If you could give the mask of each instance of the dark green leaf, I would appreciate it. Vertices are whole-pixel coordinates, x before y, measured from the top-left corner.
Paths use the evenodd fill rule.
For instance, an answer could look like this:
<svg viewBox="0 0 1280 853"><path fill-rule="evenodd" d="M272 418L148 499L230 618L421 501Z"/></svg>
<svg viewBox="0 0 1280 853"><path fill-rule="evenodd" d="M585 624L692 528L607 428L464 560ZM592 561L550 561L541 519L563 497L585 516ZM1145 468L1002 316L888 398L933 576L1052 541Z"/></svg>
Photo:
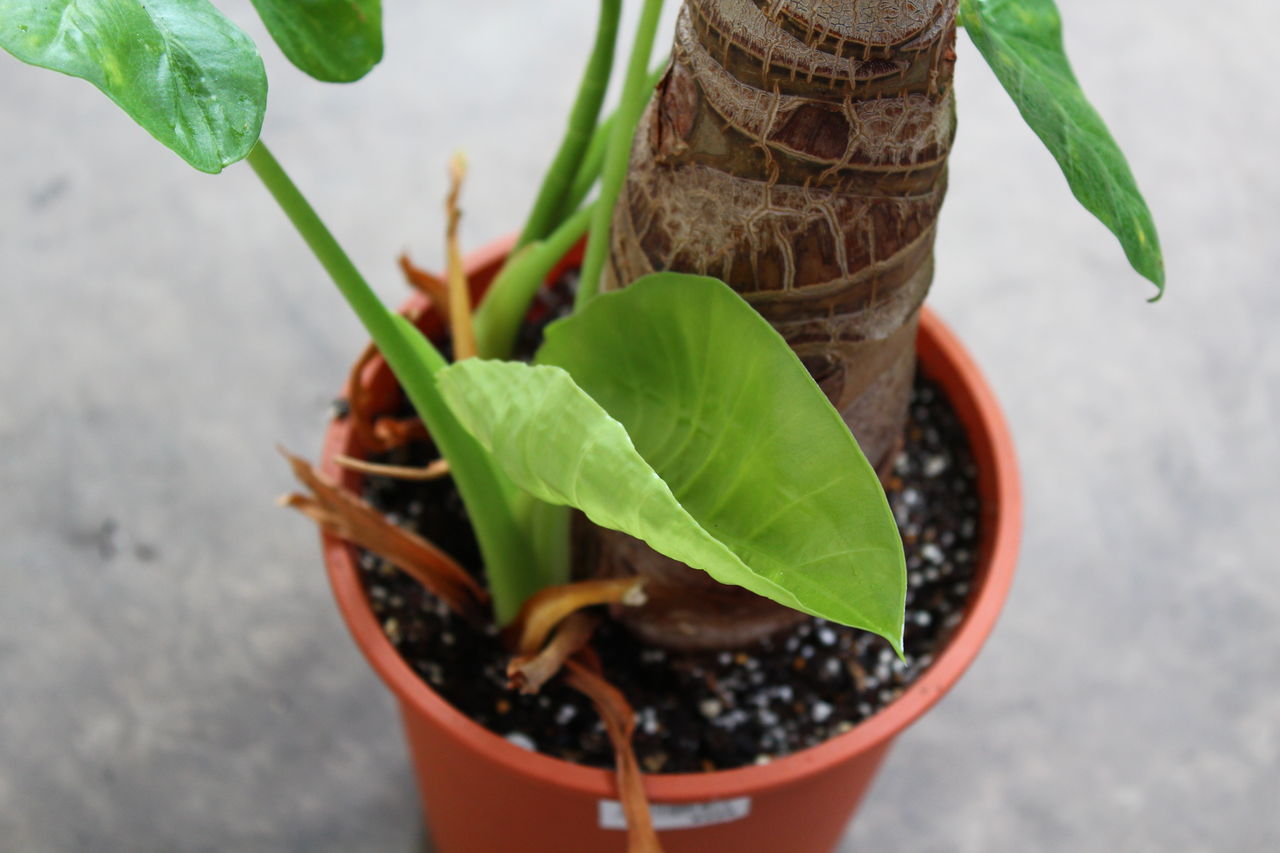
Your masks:
<svg viewBox="0 0 1280 853"><path fill-rule="evenodd" d="M381 60L383 52L380 0L252 0L271 35L288 59L301 70L317 79L328 82L350 82L361 78Z"/></svg>
<svg viewBox="0 0 1280 853"><path fill-rule="evenodd" d="M265 109L267 84L262 62L251 39L204 0L0 0L0 46L23 61L90 81L111 98L142 127L196 168L212 174L246 156L258 138Z"/></svg>
<svg viewBox="0 0 1280 853"><path fill-rule="evenodd" d="M1061 167L1076 198L1118 237L1132 266L1163 292L1164 266L1155 226L1122 152L1083 93L1065 55L1059 12L1052 0L960 0L960 21L1034 132L1041 138Z"/></svg>
<svg viewBox="0 0 1280 853"><path fill-rule="evenodd" d="M781 337L735 293L714 279L666 273L644 278L623 291L597 297L583 311L550 327L537 366L471 359L437 373L441 391L458 416L514 482L544 501L578 507L595 522L637 536L664 554L794 608L879 633L897 646L901 639L905 585L901 543L883 491L845 424Z"/></svg>

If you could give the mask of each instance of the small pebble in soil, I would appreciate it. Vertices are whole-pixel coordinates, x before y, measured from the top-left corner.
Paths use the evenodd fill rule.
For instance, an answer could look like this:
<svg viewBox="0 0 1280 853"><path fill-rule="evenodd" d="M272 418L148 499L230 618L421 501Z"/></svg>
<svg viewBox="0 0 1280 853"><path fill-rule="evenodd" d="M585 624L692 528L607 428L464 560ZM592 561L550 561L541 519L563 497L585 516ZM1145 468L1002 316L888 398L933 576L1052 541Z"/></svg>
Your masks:
<svg viewBox="0 0 1280 853"><path fill-rule="evenodd" d="M720 715L724 705L718 700L713 698L703 699L699 704L699 710L703 716L709 719L713 719Z"/></svg>
<svg viewBox="0 0 1280 853"><path fill-rule="evenodd" d="M531 751L537 751L535 742L527 735L518 731L512 731L505 735L506 740L524 749Z"/></svg>

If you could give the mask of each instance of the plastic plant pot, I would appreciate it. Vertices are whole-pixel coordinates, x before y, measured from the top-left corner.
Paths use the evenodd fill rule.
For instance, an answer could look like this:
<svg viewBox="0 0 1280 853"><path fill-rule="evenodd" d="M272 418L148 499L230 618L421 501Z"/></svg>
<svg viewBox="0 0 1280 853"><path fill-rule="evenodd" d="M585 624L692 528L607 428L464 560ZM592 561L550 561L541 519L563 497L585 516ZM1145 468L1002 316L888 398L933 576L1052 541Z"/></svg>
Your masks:
<svg viewBox="0 0 1280 853"><path fill-rule="evenodd" d="M1021 502L1014 447L999 406L976 365L951 331L927 308L922 311L917 347L920 370L941 385L965 427L977 470L981 503L979 564L966 614L934 661L894 702L848 731L821 744L763 765L703 773L646 775L646 788L665 850L674 853L732 850L736 853L823 853L835 847L895 738L946 694L974 659L995 622L1011 584L1020 537ZM324 558L339 608L361 651L398 700L430 832L439 853L603 853L626 849L611 771L585 767L524 749L474 723L435 693L401 657L384 634L362 588L354 547L327 534L323 541ZM331 461L337 452L359 457L366 452L345 418L330 425L323 450L323 471L358 490L361 476ZM477 295L488 286L512 243L506 239L468 257L468 272ZM363 380L374 408L390 409L400 393L386 364L376 358L364 371ZM432 311L424 313L423 329L438 335L442 326ZM580 260L580 253L571 253L549 279Z"/></svg>

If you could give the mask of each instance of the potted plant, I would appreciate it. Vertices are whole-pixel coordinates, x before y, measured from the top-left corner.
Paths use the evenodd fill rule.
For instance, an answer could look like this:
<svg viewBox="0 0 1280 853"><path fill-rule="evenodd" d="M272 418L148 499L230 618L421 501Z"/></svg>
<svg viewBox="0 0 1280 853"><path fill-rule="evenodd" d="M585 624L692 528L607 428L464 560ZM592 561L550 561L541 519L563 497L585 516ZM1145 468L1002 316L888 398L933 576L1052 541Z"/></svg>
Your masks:
<svg viewBox="0 0 1280 853"><path fill-rule="evenodd" d="M883 4L884 19L806 20L804 4L772 4L764 43L743 16L764 15L754 4L691 3L680 25L674 59L632 152L632 133L644 104L657 3L645 3L619 110L611 120L597 121L619 4L603 2L600 32L562 148L508 263L465 267L454 244L447 283L430 285L446 304L456 363L450 365L410 324L381 306L266 148L256 142L266 84L251 44L204 3L175 3L78 5L8 2L0 42L20 58L89 78L196 166L212 172L246 155L375 337L442 452L476 529L497 623L515 625L517 652L560 665L607 710L611 697L580 647L584 621L553 618L586 601L634 602L636 581L569 583L568 503L594 520L648 542L597 533L592 569L614 575L620 562L650 575L647 606L616 609L642 637L697 644L725 606L744 614L709 642L738 648L792 620L796 609L876 631L901 652L905 576L901 546L874 469L890 479L909 382L917 309L928 283L933 220L940 202L951 130L949 70L956 4ZM1061 162L1078 196L1118 232L1137 267L1159 280L1155 235L1122 161L1075 86L1062 55L1050 3L1001 4L961 3L961 19ZM256 3L289 57L322 80L358 78L378 57L377 3L295 5ZM425 581L466 615L484 619L488 602L448 558L421 542L406 542L301 466L317 494L297 500L329 525L411 561ZM533 294L590 223L576 314L552 328L535 364L465 357L470 351L506 358ZM791 606L786 611L707 586L664 555ZM782 783L782 806L753 799L755 814L792 811L802 785L793 776ZM460 736L504 751L471 764L511 762L517 748L465 728ZM591 800L600 781L561 768L567 787ZM726 287L702 275L715 272L762 307L781 336ZM722 824L724 831L761 840L757 819ZM495 279L473 320L466 273L474 286ZM725 797L711 816L743 817L741 797ZM806 814L818 844L831 842L830 821ZM678 778L668 788L671 802L702 798ZM634 786L624 800L634 829L644 805ZM406 718L412 738L428 742L427 722ZM598 201L580 207L598 172L603 175ZM534 811L558 821L582 817L543 806ZM670 844L706 843L702 835L674 833ZM881 731L867 744L878 759L888 736ZM766 769L825 761L800 755ZM769 61L749 86L751 57ZM614 732L625 772L627 739ZM859 728L865 738L887 714ZM627 720L614 704L614 730ZM844 424L863 440L865 459Z"/></svg>

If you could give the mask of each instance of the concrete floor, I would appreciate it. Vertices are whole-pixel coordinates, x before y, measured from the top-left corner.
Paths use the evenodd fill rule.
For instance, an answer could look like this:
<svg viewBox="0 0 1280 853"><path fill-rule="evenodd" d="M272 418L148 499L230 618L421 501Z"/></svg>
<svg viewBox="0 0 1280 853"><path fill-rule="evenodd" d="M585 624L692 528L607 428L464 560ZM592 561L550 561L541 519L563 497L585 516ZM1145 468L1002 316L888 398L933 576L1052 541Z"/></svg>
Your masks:
<svg viewBox="0 0 1280 853"><path fill-rule="evenodd" d="M1280 11L1245 0L1206 5L1185 0L1076 0L1064 4L1076 70L1128 153L1161 227L1170 274L1168 297L1156 306L1104 230L1075 205L1053 165L962 36L959 84L962 112L932 303L965 337L1007 407L1024 465L1027 521L1023 561L1008 608L984 654L951 696L903 737L840 850L969 851L1255 851L1280 849L1280 606L1275 529L1280 507L1280 384L1277 112L1273 63L1260 36L1280 26ZM359 656L329 600L312 529L270 503L291 484L273 444L315 454L331 399L363 336L293 232L243 165L206 178L162 150L89 86L0 58L0 433L0 478L8 496L0 506L0 849L7 851L407 851L421 849L422 829L391 700ZM266 45L273 98L265 136L388 299L401 296L393 257L407 247L425 264L438 264L446 158L455 147L471 155L465 238L474 246L516 227L555 139L581 63L591 4L488 2L482 28L467 3L387 4L387 61L360 85L339 89L306 81ZM260 38L247 1L225 7Z"/></svg>

